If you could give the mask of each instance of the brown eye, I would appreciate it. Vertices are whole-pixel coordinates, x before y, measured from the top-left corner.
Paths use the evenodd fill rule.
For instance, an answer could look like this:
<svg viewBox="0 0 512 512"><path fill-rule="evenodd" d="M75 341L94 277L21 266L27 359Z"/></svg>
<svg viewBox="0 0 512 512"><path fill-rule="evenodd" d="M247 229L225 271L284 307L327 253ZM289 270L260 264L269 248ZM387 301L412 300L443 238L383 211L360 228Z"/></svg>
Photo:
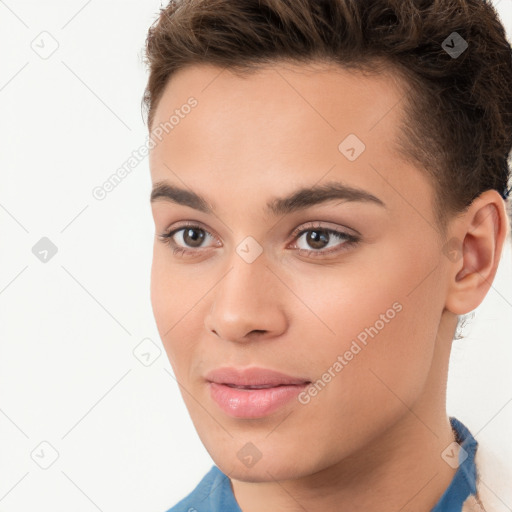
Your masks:
<svg viewBox="0 0 512 512"><path fill-rule="evenodd" d="M183 231L183 240L185 244L190 247L200 247L205 237L205 233L203 230L196 228L185 228Z"/></svg>
<svg viewBox="0 0 512 512"><path fill-rule="evenodd" d="M329 242L329 235L326 231L318 230L310 230L306 237L306 241L309 246L314 249L321 249L325 247Z"/></svg>
<svg viewBox="0 0 512 512"><path fill-rule="evenodd" d="M294 237L296 241L295 246L299 254L314 257L324 257L333 256L356 245L360 239L358 236L334 229L320 226L310 225L310 227L305 229L297 229L294 233Z"/></svg>
<svg viewBox="0 0 512 512"><path fill-rule="evenodd" d="M164 243L170 245L173 250L173 254L188 255L199 254L202 250L216 245L216 243L208 245L208 240L215 241L215 237L212 233L198 225L186 225L159 235L160 240Z"/></svg>

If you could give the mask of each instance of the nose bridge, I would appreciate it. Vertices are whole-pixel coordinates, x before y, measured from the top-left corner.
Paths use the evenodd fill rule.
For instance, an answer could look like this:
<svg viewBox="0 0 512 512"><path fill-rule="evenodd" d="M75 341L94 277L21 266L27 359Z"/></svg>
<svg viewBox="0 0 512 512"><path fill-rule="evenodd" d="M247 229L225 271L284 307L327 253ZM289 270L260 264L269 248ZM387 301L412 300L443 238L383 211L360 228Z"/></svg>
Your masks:
<svg viewBox="0 0 512 512"><path fill-rule="evenodd" d="M279 294L273 274L266 268L266 261L262 253L250 263L235 251L229 261L230 269L224 276L213 291L211 308L204 322L207 328L222 338L235 341L240 340L254 330L275 333L285 326L284 314L279 303Z"/></svg>

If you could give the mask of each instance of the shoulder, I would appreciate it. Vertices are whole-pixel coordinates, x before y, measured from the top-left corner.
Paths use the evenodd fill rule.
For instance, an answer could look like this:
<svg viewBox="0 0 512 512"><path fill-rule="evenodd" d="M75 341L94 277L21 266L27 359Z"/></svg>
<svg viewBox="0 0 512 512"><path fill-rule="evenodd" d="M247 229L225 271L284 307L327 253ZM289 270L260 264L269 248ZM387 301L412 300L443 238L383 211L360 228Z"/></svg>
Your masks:
<svg viewBox="0 0 512 512"><path fill-rule="evenodd" d="M230 482L227 476L222 473L218 467L214 465L204 476L192 492L191 492L166 512L231 512L232 509L224 508L227 502L226 498L231 494Z"/></svg>
<svg viewBox="0 0 512 512"><path fill-rule="evenodd" d="M469 497L464 504L462 512L510 512L510 507L512 504L512 470L509 464L505 464L504 458L494 451L487 441L483 440L479 442L475 457L475 463L477 471L476 490L476 494Z"/></svg>

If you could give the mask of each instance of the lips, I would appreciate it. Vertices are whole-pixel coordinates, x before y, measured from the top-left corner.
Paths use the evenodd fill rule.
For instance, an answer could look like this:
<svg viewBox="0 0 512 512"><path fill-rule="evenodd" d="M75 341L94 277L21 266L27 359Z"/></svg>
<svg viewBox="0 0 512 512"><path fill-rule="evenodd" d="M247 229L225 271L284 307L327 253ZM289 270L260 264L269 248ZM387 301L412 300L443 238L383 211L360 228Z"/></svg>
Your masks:
<svg viewBox="0 0 512 512"><path fill-rule="evenodd" d="M211 398L225 414L235 418L254 419L263 417L278 411L292 401L311 381L306 378L292 376L269 369L254 367L240 369L232 367L214 369L205 375Z"/></svg>
<svg viewBox="0 0 512 512"><path fill-rule="evenodd" d="M223 367L208 372L205 377L207 381L235 388L244 389L260 389L273 388L281 386L299 385L303 385L311 382L308 378L296 377L272 370L258 367L254 367L239 369L232 367Z"/></svg>

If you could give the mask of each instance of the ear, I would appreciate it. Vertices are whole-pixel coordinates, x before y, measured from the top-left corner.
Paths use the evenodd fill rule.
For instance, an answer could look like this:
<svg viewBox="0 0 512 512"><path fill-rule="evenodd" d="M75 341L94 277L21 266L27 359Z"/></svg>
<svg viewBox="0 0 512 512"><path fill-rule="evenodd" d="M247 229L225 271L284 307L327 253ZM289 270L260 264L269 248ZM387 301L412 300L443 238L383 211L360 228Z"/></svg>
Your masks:
<svg viewBox="0 0 512 512"><path fill-rule="evenodd" d="M451 231L452 237L443 247L443 251L449 262L449 275L448 290L445 307L451 312L458 315L465 314L475 309L484 299L494 279L497 270L508 229L508 221L505 202L496 190L489 190L484 192L474 200L465 212L458 216Z"/></svg>

